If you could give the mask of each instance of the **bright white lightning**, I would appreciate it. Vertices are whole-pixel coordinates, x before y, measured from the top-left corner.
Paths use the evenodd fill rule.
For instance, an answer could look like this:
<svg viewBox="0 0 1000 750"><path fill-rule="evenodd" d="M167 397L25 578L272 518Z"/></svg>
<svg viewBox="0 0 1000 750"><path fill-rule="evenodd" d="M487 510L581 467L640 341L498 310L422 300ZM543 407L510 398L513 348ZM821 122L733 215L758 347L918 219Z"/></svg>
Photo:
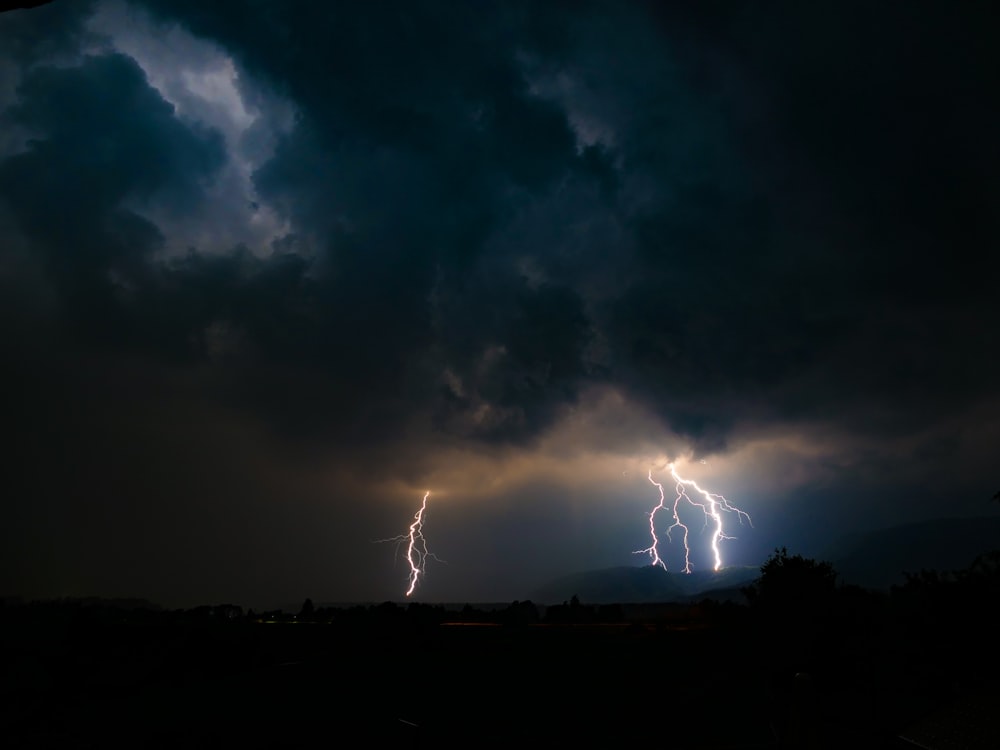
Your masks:
<svg viewBox="0 0 1000 750"><path fill-rule="evenodd" d="M376 541L381 542L395 542L399 544L406 543L406 559L410 567L409 584L406 594L407 597L411 596L415 590L419 581L425 570L426 559L430 558L443 562L428 550L426 539L423 533L423 523L430 491L424 494L421 506L414 515L414 519L409 528L409 533L386 539Z"/></svg>
<svg viewBox="0 0 1000 750"><path fill-rule="evenodd" d="M729 503L724 496L706 491L693 480L685 479L678 474L674 464L670 463L668 467L675 482L676 495L671 507L673 522L667 529L667 537L673 541L672 532L679 527L683 534L684 564L683 572L690 573L692 569L690 558L689 529L682 521L679 514L679 507L683 502L702 509L705 517L705 529L713 525L710 544L714 561L713 570L717 571L723 566L719 544L719 540L735 538L725 534L722 512L735 513L741 525L745 519L752 527L750 515ZM654 480L650 469L648 479L659 490L659 501L649 514L650 535L652 540L650 547L633 552L637 554L649 554L652 565L657 565L666 570L667 566L658 553L659 541L656 530L656 517L658 512L667 508L663 485ZM686 489L691 488L703 498L703 502L691 498Z"/></svg>

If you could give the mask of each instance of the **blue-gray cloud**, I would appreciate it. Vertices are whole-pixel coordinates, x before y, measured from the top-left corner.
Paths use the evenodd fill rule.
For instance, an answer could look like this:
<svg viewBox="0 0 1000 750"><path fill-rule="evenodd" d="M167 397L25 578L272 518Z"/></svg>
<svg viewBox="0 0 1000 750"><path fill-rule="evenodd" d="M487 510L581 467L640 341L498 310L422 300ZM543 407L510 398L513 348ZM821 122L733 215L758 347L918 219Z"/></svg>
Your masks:
<svg viewBox="0 0 1000 750"><path fill-rule="evenodd" d="M935 434L923 463L955 454L946 437L997 396L996 240L998 85L990 22L975 9L916 2L903 11L837 4L781 4L751 11L722 4L672 7L659 3L378 3L204 3L147 1L126 7L64 2L0 18L7 47L0 51L0 232L0 304L12 433L34 436L22 443L22 466L43 465L53 444L87 443L86 424L174 408L192 423L236 414L297 445L333 447L339 462L365 472L374 455L429 465L425 452L451 439L485 452L532 445L595 389L606 388L655 416L636 443L672 432L700 451L714 451L775 425L817 426L878 441ZM159 30L202 52L199 81L150 74L166 53L129 56L114 45ZM103 37L86 19L103 8ZM114 395L124 381L132 401Z"/></svg>

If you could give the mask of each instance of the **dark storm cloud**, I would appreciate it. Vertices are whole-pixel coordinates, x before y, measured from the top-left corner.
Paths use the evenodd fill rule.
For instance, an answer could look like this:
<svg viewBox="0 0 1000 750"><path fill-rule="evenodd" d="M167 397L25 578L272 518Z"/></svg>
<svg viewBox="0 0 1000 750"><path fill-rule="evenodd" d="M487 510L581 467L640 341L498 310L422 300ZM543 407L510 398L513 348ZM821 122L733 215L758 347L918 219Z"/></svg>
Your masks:
<svg viewBox="0 0 1000 750"><path fill-rule="evenodd" d="M80 67L37 69L22 80L10 118L36 135L26 150L6 160L1 171L3 190L20 229L41 253L75 333L91 333L123 347L190 361L202 357L219 364L227 398L242 398L290 430L384 436L406 422L412 412L430 411L441 428L492 439L529 438L552 421L558 404L573 402L577 381L587 372L583 357L590 329L579 294L561 283L529 283L502 259L480 263L491 231L559 178L612 185L611 169L595 147L577 155L567 119L555 103L532 95L516 61L516 47L506 32L446 13L345 13L313 6L304 15L289 11L285 20L296 34L333 34L325 43L287 45L275 40L271 19L249 16L241 35L233 37L227 14L191 23L195 31L216 30L245 66L294 98L303 116L254 179L260 195L293 221L296 231L277 244L273 258L258 260L239 248L162 262L152 258L170 227L157 226L131 208L145 200L181 213L221 162L219 136L180 121L131 60L117 54L85 59ZM466 382L457 392L441 379L446 369ZM452 33L466 26L476 34ZM61 221L49 221L56 206Z"/></svg>
<svg viewBox="0 0 1000 750"><path fill-rule="evenodd" d="M652 5L660 30L688 58L680 73L701 87L707 98L740 87L741 93L726 97L729 157L694 183L659 169L660 183L678 186L675 198L659 202L636 223L647 278L616 300L612 316L620 366L637 392L645 392L671 422L713 447L734 420L784 418L833 420L853 430L901 433L992 396L997 347L996 318L988 288L997 271L996 256L982 251L996 242L998 224L986 197L997 192L997 147L985 133L998 126L997 69L991 43L996 24L967 7L909 3L904 9L836 4L794 4L752 12L718 4L683 10Z"/></svg>
<svg viewBox="0 0 1000 750"><path fill-rule="evenodd" d="M118 297L133 285L148 285L149 256L162 241L159 229L127 206L128 201L158 200L184 207L198 201L199 185L219 165L222 147L215 133L193 131L177 122L170 107L149 85L133 60L118 54L86 58L78 67L39 67L28 72L18 88L19 101L8 113L9 118L35 135L23 150L0 163L0 194L14 214L19 228L41 258L48 277L65 298L66 320L75 332L100 339L123 336L129 318Z"/></svg>
<svg viewBox="0 0 1000 750"><path fill-rule="evenodd" d="M491 175L499 164L516 186L545 180L553 153L572 160L572 139L559 113L550 104L530 101L518 79L476 117L506 125L523 119L537 132L535 141L517 145L496 135L498 126L471 122L471 112L441 113L422 136L418 125L398 127L402 111L375 112L344 97L350 133L340 138L318 137L322 121L313 116L285 141L256 179L261 195L282 208L305 233L318 237L320 257L308 261L293 252L301 246L294 234L284 238L272 259L258 260L239 248L209 257L197 254L162 264L149 256L162 245L162 229L127 206L147 200L182 214L185 202L196 205L204 182L221 161L219 136L178 120L171 106L149 87L136 63L120 54L85 59L80 67L35 70L21 83L11 119L36 134L45 134L2 165L2 187L22 232L47 255L47 274L56 280L70 322L121 346L183 357L211 355L213 347L242 352L223 363L234 380L229 391L265 409L270 417L310 432L325 423L328 430L351 430L353 437L371 431L358 421L382 425L376 432L392 431L425 396L412 389L437 389L437 383L420 385L421 356L430 347L429 295L439 258L472 252L481 242L503 180ZM527 345L524 325L505 366L535 370L546 366L540 347ZM469 187L457 139L472 142L479 152ZM535 383L532 402L517 406L518 413L547 411L542 383ZM530 317L534 294L525 290L514 318ZM555 377L564 389L570 382L563 362L555 363ZM309 103L314 81L305 79L301 95ZM441 157L456 162L452 171L438 169ZM479 127L489 135L484 140L468 134ZM452 116L460 121L441 132ZM311 262L319 271L306 278Z"/></svg>
<svg viewBox="0 0 1000 750"><path fill-rule="evenodd" d="M222 159L212 135L181 124L128 60L108 55L67 70L38 70L25 79L13 119L46 137L2 165L3 187L24 231L54 254L50 273L92 307L109 303L114 278L134 286L119 315L152 344L207 357L212 346L257 353L257 365L230 357L227 366L249 399L290 424L323 423L326 408L357 428L350 404L363 403L387 429L424 410L440 428L482 438L526 439L547 427L587 380L619 383L705 449L719 448L736 423L767 418L855 418L870 424L873 404L899 403L901 421L972 398L989 386L984 370L946 365L969 359L995 262L982 254L997 230L983 197L995 188L996 148L980 144L997 116L984 29L961 13L916 5L898 18L883 11L820 6L749 13L717 5L695 11L595 4L568 15L554 7L397 4L370 8L308 4L259 8L152 3L162 17L219 43L241 67L294 101L300 117L253 179L257 192L294 227L271 259L255 260L239 249L153 266L147 258L167 231L126 208L126 198L197 202L200 184ZM615 229L607 247L581 240L562 248L558 239L588 219ZM45 222L53 201L66 207L66 221ZM297 374L320 385L315 391L288 387Z"/></svg>
<svg viewBox="0 0 1000 750"><path fill-rule="evenodd" d="M723 3L144 3L106 2L61 2L0 17L0 275L4 413L17 506L3 533L15 580L59 581L69 559L91 560L93 581L109 580L147 545L177 561L173 544L192 546L177 567L189 579L203 566L232 581L310 581L349 566L341 590L364 595L365 538L390 536L411 509L387 508L417 485L441 485L441 525L478 550L480 537L461 533L483 497L507 503L470 529L518 528L519 504L531 506L525 538L541 540L571 514L594 518L560 493L600 496L617 519L623 494L645 492L649 456L710 452L713 477L743 481L770 510L760 527L806 526L821 501L830 522L849 505L852 520L876 501L917 494L942 467L969 466L962 488L982 483L995 410L997 234L998 114L993 20L972 6L785 3L760 8ZM293 576L275 572L297 546L296 532L310 540ZM560 562L540 554L519 564L554 571ZM494 538L493 572L504 566L504 535ZM462 506L463 521L447 520L449 496ZM842 491L846 473L865 487ZM635 548L616 536L607 549Z"/></svg>
<svg viewBox="0 0 1000 750"><path fill-rule="evenodd" d="M508 287L498 290L500 299L494 319L485 321L489 328L484 330L481 315L474 331L460 330L461 322L441 327L442 343L455 353L476 351L474 340L462 347L462 338L502 342L473 361L453 359L456 369L464 375L463 380L442 384L443 400L437 411L437 425L467 436L504 440L522 440L536 435L554 419L557 405L575 402L578 383L591 374L586 363L586 348L591 336L591 326L578 295L571 289L546 285L536 289L523 289L512 293ZM451 309L441 310L441 316L449 321L460 321L468 300L461 300Z"/></svg>
<svg viewBox="0 0 1000 750"><path fill-rule="evenodd" d="M422 414L443 431L490 440L529 440L552 423L586 383L616 383L704 449L719 448L737 424L772 419L831 419L891 431L988 394L990 366L970 366L994 340L987 285L997 263L981 251L996 239L996 221L983 197L995 191L997 150L985 137L997 122L987 23L960 10L914 5L898 16L880 9L790 5L752 13L726 6L577 6L405 4L364 7L309 3L255 7L152 2L162 23L178 23L233 55L242 76L264 82L296 105L298 120L253 178L257 194L292 226L267 259L238 248L198 248L185 258L152 259L170 228L142 216L143 200L183 215L224 159L219 135L177 118L134 62L118 54L87 58L79 66L25 71L9 120L35 135L27 149L0 164L0 187L26 241L38 247L69 319L132 346L216 365L230 397L242 398L291 429L383 434Z"/></svg>
<svg viewBox="0 0 1000 750"><path fill-rule="evenodd" d="M22 60L35 56L57 55L67 51L75 51L82 32L82 23L93 10L96 3L91 0L75 0L69 3L60 3L58 7L39 7L25 13L30 3L11 3L0 7L5 13L3 18L7 56ZM6 7L18 4L22 7Z"/></svg>
<svg viewBox="0 0 1000 750"><path fill-rule="evenodd" d="M528 437L550 422L558 404L571 402L586 367L582 357L588 326L578 294L559 282L534 289L505 262L488 261L490 235L521 206L565 177L609 185L609 171L594 148L578 155L567 118L555 103L533 95L518 65L510 18L494 13L496 25L484 24L478 14L457 7L400 5L396 9L349 9L311 4L244 17L235 27L225 7L179 14L192 30L220 41L244 67L295 101L301 114L296 127L254 177L260 196L293 222L296 234L281 245L308 254L302 243L311 242L310 316L285 352L324 377L329 393L315 394L301 418L315 419L315 399L326 400L332 392L346 393L367 412L385 410L396 393L410 401L393 405L381 418L390 430L412 412L433 411L439 426L489 438ZM467 382L457 396L442 380L446 368ZM483 360L494 353L503 360L483 371ZM348 408L337 417L357 428ZM485 406L493 415L482 421L475 416ZM274 310L285 302L270 297ZM247 329L238 315L232 324Z"/></svg>

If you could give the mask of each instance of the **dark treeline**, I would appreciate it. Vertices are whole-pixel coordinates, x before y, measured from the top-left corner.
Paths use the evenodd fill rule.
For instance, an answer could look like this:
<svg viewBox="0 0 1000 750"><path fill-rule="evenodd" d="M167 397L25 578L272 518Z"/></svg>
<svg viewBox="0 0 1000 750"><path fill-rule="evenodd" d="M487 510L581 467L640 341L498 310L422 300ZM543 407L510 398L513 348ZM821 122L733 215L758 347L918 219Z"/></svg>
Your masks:
<svg viewBox="0 0 1000 750"><path fill-rule="evenodd" d="M122 746L135 741L134 733L158 727L140 746L216 746L236 730L243 746L308 746L286 741L289 720L306 728L332 719L391 739L404 729L412 740L419 725L429 747L446 747L454 729L483 733L507 744L522 730L612 734L620 740L646 740L653 729L638 719L662 712L664 696L681 723L671 725L676 746L713 747L708 737L727 732L729 747L754 739L758 747L897 747L899 733L937 708L971 694L996 695L1000 647L995 626L1000 593L1000 550L980 557L964 570L910 572L902 585L883 592L841 584L832 565L778 550L768 559L755 583L743 590L745 603L704 599L691 604L595 605L577 599L546 606L519 600L505 606L452 608L415 602L325 607L306 600L297 611L253 612L231 602L172 611L138 600L0 601L1 719L13 738L79 746L114 746L110 730L118 726ZM108 700L125 705L110 724L94 719ZM711 709L725 699L730 722L713 725ZM239 724L248 709L263 726ZM164 715L150 725L149 713Z"/></svg>

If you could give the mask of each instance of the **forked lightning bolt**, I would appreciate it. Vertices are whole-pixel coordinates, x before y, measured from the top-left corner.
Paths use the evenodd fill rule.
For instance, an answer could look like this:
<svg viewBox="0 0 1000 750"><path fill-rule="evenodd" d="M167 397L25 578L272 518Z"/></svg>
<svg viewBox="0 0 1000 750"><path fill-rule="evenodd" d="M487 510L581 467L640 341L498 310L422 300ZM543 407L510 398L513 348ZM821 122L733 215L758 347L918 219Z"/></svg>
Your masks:
<svg viewBox="0 0 1000 750"><path fill-rule="evenodd" d="M669 508L672 513L672 524L665 529L668 537L672 542L674 530L679 529L682 534L684 554L684 573L690 573L692 569L690 558L689 527L680 519L679 510L682 502L700 508L705 515L705 529L712 525L710 546L714 560L714 570L718 571L723 566L719 544L720 540L734 538L725 534L722 512L735 513L741 524L745 520L752 526L750 515L729 503L724 496L708 492L699 486L695 481L683 478L678 474L674 464L670 463L668 467L675 482L675 496L672 505L668 506L662 484L653 479L651 469L648 473L648 480L658 489L659 501L649 514L651 545L645 549L637 550L633 554L648 554L652 564L667 569L666 564L659 555L659 539L656 528L657 513ZM687 493L687 488L692 488L703 500L695 500Z"/></svg>
<svg viewBox="0 0 1000 750"><path fill-rule="evenodd" d="M423 532L423 523L430 491L427 491L423 497L421 507L416 513L407 533L387 539L377 540L379 542L394 542L407 545L406 552L406 559L410 567L409 584L406 594L407 598L413 594L425 569L426 560L430 558L443 562L428 550L427 544Z"/></svg>

